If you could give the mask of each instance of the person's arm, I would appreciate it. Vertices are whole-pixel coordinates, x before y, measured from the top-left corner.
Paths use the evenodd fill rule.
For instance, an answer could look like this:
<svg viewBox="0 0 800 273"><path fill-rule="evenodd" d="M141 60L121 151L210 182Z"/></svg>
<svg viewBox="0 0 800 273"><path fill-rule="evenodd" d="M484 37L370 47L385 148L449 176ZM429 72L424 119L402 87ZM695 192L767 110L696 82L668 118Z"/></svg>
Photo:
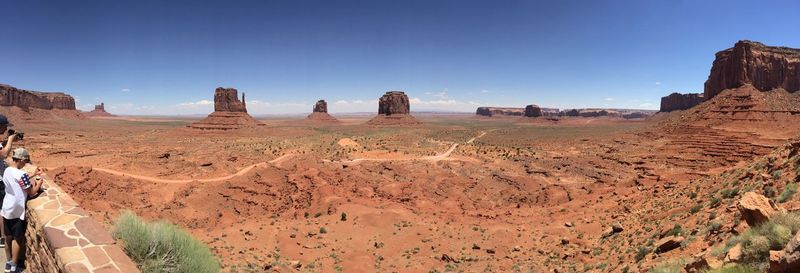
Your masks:
<svg viewBox="0 0 800 273"><path fill-rule="evenodd" d="M12 149L12 144L16 139L16 134L13 134L8 137L8 140L0 151L0 157L4 159L8 157Z"/></svg>
<svg viewBox="0 0 800 273"><path fill-rule="evenodd" d="M33 179L33 183L29 182L31 178L26 175L28 174L24 174L23 176L23 180L28 179L27 185L31 185L26 189L27 193L27 196L33 196L37 194L40 190L43 183L43 179ZM37 170L34 174L34 178L36 177L40 177L41 173L42 173L41 170L37 169Z"/></svg>

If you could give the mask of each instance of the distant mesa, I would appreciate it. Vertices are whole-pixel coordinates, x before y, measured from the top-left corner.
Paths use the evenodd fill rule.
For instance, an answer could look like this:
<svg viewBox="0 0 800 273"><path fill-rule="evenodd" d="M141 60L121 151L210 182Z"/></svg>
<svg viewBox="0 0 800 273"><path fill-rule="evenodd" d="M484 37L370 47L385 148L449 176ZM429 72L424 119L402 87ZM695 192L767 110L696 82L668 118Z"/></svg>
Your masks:
<svg viewBox="0 0 800 273"><path fill-rule="evenodd" d="M791 92L800 91L800 49L768 46L758 42L743 40L736 43L734 47L717 52L708 78L705 83L704 94L706 100L713 98L726 89L737 88L749 84L759 91L769 91L775 89L781 89Z"/></svg>
<svg viewBox="0 0 800 273"><path fill-rule="evenodd" d="M62 92L45 92L25 90L16 88L9 85L0 84L0 107L2 107L3 113L8 115L12 118L18 118L32 120L54 118L83 118L82 114L76 110L75 99L71 96Z"/></svg>
<svg viewBox="0 0 800 273"><path fill-rule="evenodd" d="M214 112L210 114L205 118L188 126L190 128L206 130L228 130L254 126L263 124L252 117L247 113L244 92L240 101L238 97L238 91L233 88L224 88L220 87L215 90L214 101Z"/></svg>
<svg viewBox="0 0 800 273"><path fill-rule="evenodd" d="M673 93L669 95L661 98L660 112L669 112L677 110L684 110L689 109L705 101L704 94L696 93L689 93L685 94L677 93Z"/></svg>
<svg viewBox="0 0 800 273"><path fill-rule="evenodd" d="M493 117L498 117L513 116L520 117L525 115L525 108L501 107L478 107L476 111L476 115L480 116ZM539 107L543 116L558 116L559 109L555 108L547 108Z"/></svg>
<svg viewBox="0 0 800 273"><path fill-rule="evenodd" d="M781 129L790 128L785 126L800 123L800 96L793 94L800 90L800 49L769 46L753 41L741 40L731 48L717 52L710 73L706 82L703 96L704 102L691 108L684 114L673 119L681 124L719 125L726 123L740 123L750 128L768 128L781 123ZM670 101L669 97L675 95L676 101L678 96L674 94L664 98ZM665 102L662 98L662 109Z"/></svg>
<svg viewBox="0 0 800 273"><path fill-rule="evenodd" d="M105 103L101 103L101 104L95 106L93 110L89 112L85 112L84 115L92 117L110 117L115 116L105 111L104 104Z"/></svg>
<svg viewBox="0 0 800 273"><path fill-rule="evenodd" d="M338 122L338 120L329 114L327 110L327 102L324 100L318 100L315 104L312 110L312 113L307 116L307 120L315 121L328 122Z"/></svg>
<svg viewBox="0 0 800 273"><path fill-rule="evenodd" d="M410 105L408 97L403 91L388 91L379 100L378 111L378 115L366 123L366 124L379 126L384 125L417 125L422 123L410 114Z"/></svg>
<svg viewBox="0 0 800 273"><path fill-rule="evenodd" d="M525 106L524 115L526 117L539 117L543 115L542 113L542 109L537 105L533 104Z"/></svg>
<svg viewBox="0 0 800 273"><path fill-rule="evenodd" d="M476 115L489 117L496 116L523 116L524 112L524 108L515 108L493 107L478 107L476 111Z"/></svg>

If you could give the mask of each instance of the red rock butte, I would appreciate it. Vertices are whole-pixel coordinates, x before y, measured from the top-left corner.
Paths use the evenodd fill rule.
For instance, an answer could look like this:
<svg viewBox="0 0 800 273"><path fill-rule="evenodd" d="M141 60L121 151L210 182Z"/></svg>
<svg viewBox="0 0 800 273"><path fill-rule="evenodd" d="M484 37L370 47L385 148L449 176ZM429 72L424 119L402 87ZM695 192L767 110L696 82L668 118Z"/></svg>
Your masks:
<svg viewBox="0 0 800 273"><path fill-rule="evenodd" d="M105 111L104 104L105 103L101 103L101 104L95 106L93 110L89 112L83 113L87 116L100 117L109 117L113 116L113 115Z"/></svg>
<svg viewBox="0 0 800 273"><path fill-rule="evenodd" d="M387 91L379 100L378 111L378 115L366 123L366 124L379 126L386 125L417 125L422 123L410 114L410 103L407 95L402 91Z"/></svg>
<svg viewBox="0 0 800 273"><path fill-rule="evenodd" d="M224 88L220 87L215 90L214 103L214 107L215 111L205 118L188 126L190 128L206 130L227 130L236 129L258 125L263 125L247 113L244 92L240 101L238 97L238 91L233 88Z"/></svg>
<svg viewBox="0 0 800 273"><path fill-rule="evenodd" d="M307 120L315 121L328 122L338 122L338 120L329 114L327 110L327 102L324 100L318 100L315 104L312 110L312 113L307 116Z"/></svg>
<svg viewBox="0 0 800 273"><path fill-rule="evenodd" d="M39 120L55 118L83 118L82 114L76 110L75 99L71 96L62 92L44 92L19 89L9 85L0 84L0 110L13 119L34 120Z"/></svg>
<svg viewBox="0 0 800 273"><path fill-rule="evenodd" d="M542 110L538 105L533 104L525 106L524 115L526 117L539 117L543 115Z"/></svg>
<svg viewBox="0 0 800 273"><path fill-rule="evenodd" d="M693 93L682 94L677 92L661 98L660 108L660 112L668 112L678 110L685 110L693 107L701 103L705 100L704 95L705 94Z"/></svg>
<svg viewBox="0 0 800 273"><path fill-rule="evenodd" d="M716 58L713 63L709 77L705 83L704 94L706 100L713 98L726 89L737 88L749 84L759 91L769 91L775 89L783 89L789 92L800 90L800 49L767 46L758 42L743 40L738 42L731 48L716 53Z"/></svg>

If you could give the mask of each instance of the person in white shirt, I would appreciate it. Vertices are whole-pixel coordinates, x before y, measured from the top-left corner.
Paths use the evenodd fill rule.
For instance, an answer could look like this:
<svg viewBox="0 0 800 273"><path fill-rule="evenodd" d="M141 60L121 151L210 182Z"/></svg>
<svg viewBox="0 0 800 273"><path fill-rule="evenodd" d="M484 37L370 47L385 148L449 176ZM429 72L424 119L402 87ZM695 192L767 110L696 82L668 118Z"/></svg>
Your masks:
<svg viewBox="0 0 800 273"><path fill-rule="evenodd" d="M0 142L0 179L2 179L2 175L6 167L5 159L8 158L12 148L12 144L17 140L17 135L10 132L8 129L13 126L5 115L0 114L0 135L5 135L8 130L9 132L8 138L4 141ZM0 201L5 197L5 191L2 185L0 185ZM3 235L3 230L2 221L0 221L0 235ZM5 247L5 241L0 239L0 247Z"/></svg>
<svg viewBox="0 0 800 273"><path fill-rule="evenodd" d="M3 174L2 178L5 188L5 195L2 205L2 213L5 236L7 257L12 258L6 264L6 268L13 273L21 272L21 268L17 268L17 265L21 259L20 254L25 246L25 234L27 227L25 206L28 197L37 194L41 188L42 184L42 180L34 180L33 183L27 172L23 170L24 166L30 161L30 156L27 150L23 148L16 148L12 154L11 159L6 159L7 167ZM41 171L37 170L33 176L37 177L40 175Z"/></svg>

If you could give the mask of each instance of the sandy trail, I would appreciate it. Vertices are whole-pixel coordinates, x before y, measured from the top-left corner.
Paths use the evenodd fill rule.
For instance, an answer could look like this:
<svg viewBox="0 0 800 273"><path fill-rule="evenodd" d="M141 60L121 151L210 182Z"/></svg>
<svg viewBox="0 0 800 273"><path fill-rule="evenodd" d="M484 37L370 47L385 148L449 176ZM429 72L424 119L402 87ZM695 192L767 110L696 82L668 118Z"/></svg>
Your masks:
<svg viewBox="0 0 800 273"><path fill-rule="evenodd" d="M167 179L148 176L140 175L98 167L93 167L92 170L123 177L129 177L145 181L157 183L181 183L204 182L215 182L224 181L236 177L241 176L249 172L254 168L262 166L273 165L279 168L279 164L294 154L292 153L288 153L269 161L253 164L245 167L233 174L221 177L204 179Z"/></svg>
<svg viewBox="0 0 800 273"><path fill-rule="evenodd" d="M135 174L98 167L93 167L92 170L123 177L129 177L145 181L157 183L195 183L218 182L228 180L245 174L257 167L269 165L280 167L280 164L294 154L288 153L269 161L253 164L245 167L233 174L221 177L202 179L167 179ZM403 159L369 158L362 158L346 161L341 161L336 163L349 164L358 163L364 161L404 161L411 160L438 161L447 159L458 146L460 144L454 143L446 152L433 156L427 156ZM481 134L468 140L466 144L472 143L476 139L484 136L488 132L484 131ZM322 160L325 162L332 162L328 160Z"/></svg>
<svg viewBox="0 0 800 273"><path fill-rule="evenodd" d="M357 158L352 160L340 161L336 161L334 163L349 164L355 164L366 161L380 162L393 161L412 161L416 160L425 161L432 161L434 162L443 160L447 160L459 145L458 143L454 143L448 150L442 153L432 156L424 156L408 158L403 158L399 159L395 158ZM482 131L479 135L468 140L465 144L469 144L473 142L477 139L482 137L486 135L488 131ZM334 162L329 160L322 160L325 162Z"/></svg>

